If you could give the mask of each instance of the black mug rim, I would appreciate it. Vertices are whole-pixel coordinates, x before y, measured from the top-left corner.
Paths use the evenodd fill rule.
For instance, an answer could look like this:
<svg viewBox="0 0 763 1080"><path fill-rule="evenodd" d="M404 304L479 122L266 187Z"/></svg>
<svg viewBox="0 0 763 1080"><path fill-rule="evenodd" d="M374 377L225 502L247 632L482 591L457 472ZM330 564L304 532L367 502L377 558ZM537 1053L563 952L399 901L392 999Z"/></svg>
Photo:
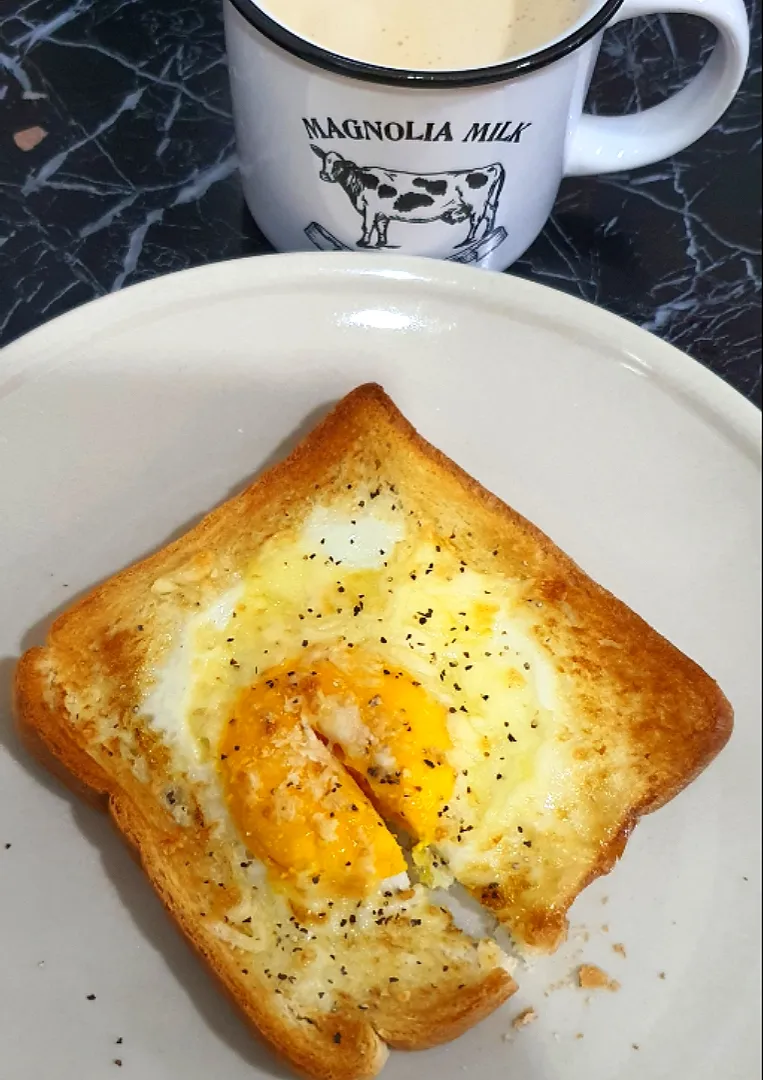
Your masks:
<svg viewBox="0 0 763 1080"><path fill-rule="evenodd" d="M492 82L503 82L542 68L575 51L600 32L623 5L626 0L606 0L583 25L577 27L565 37L533 53L487 67L458 69L453 71L416 71L403 68L382 67L335 53L300 37L268 15L252 0L229 0L246 21L274 44L309 64L348 78L394 86L409 86L431 91L440 87L482 86Z"/></svg>
<svg viewBox="0 0 763 1080"><path fill-rule="evenodd" d="M471 87L509 80L533 72L558 60L576 50L603 30L622 5L625 0L608 0L592 14L588 20L563 38L536 52L498 64L479 68L451 70L413 70L393 68L367 63L334 53L300 37L277 22L258 7L254 0L230 0L245 20L272 42L303 61L338 75L384 85L427 89Z"/></svg>

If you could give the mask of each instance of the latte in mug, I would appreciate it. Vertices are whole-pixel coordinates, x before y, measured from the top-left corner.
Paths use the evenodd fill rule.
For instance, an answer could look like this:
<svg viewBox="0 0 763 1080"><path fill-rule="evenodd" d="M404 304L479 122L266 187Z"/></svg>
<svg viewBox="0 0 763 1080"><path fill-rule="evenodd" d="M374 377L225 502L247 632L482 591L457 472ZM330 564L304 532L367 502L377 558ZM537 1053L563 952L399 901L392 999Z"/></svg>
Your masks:
<svg viewBox="0 0 763 1080"><path fill-rule="evenodd" d="M502 271L527 250L547 221L563 177L613 173L655 163L681 150L708 130L731 102L744 74L750 46L746 0L224 0L226 37L242 183L247 204L266 237L278 251L378 252L424 255ZM598 116L584 112L586 93L605 29L627 18L676 11L701 16L715 26L718 41L700 73L669 100L627 116Z"/></svg>
<svg viewBox="0 0 763 1080"><path fill-rule="evenodd" d="M266 0L259 5L284 27L334 53L379 66L416 70L457 70L497 64L537 50L569 30L588 9L591 0Z"/></svg>

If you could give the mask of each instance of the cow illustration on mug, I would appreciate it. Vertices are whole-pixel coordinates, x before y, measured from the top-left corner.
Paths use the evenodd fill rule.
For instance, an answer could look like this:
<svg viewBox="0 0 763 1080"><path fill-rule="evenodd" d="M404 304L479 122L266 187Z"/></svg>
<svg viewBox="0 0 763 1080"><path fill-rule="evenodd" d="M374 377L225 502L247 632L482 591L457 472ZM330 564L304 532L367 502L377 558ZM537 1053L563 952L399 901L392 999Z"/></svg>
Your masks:
<svg viewBox="0 0 763 1080"><path fill-rule="evenodd" d="M339 184L362 219L361 236L357 242L357 247L379 249L389 247L387 235L390 220L418 224L440 221L452 226L469 221L468 235L455 248L480 242L494 232L499 197L504 183L504 167L498 162L480 168L434 173L417 173L356 164L334 151L326 151L311 143L311 149L321 161L320 178L325 182Z"/></svg>

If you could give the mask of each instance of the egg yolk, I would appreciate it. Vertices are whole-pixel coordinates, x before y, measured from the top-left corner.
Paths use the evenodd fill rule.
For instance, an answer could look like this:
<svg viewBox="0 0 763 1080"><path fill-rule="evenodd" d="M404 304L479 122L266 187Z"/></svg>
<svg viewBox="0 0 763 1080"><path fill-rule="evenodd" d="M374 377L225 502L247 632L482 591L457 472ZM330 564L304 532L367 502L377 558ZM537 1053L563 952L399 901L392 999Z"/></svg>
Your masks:
<svg viewBox="0 0 763 1080"><path fill-rule="evenodd" d="M397 844L362 791L304 719L298 676L279 670L242 693L233 715L228 722L220 745L220 769L229 810L249 850L263 860L277 876L301 885L347 896L363 896L380 881L405 871L405 862Z"/></svg>
<svg viewBox="0 0 763 1080"><path fill-rule="evenodd" d="M242 693L220 739L219 765L228 809L248 848L284 881L337 895L357 897L367 895L382 881L406 870L403 854L377 811L411 831L423 844L438 839L438 816L453 791L454 774L445 757L450 746L444 707L432 700L419 683L406 674L370 661L347 670L322 659L306 669L286 665L272 670Z"/></svg>
<svg viewBox="0 0 763 1080"><path fill-rule="evenodd" d="M444 707L430 696L418 682L401 670L370 665L341 671L329 661L323 661L311 669L310 694L315 726L329 741L335 752L356 776L385 816L408 830L421 842L427 844L439 838L439 814L452 794L455 778L446 756L451 746Z"/></svg>

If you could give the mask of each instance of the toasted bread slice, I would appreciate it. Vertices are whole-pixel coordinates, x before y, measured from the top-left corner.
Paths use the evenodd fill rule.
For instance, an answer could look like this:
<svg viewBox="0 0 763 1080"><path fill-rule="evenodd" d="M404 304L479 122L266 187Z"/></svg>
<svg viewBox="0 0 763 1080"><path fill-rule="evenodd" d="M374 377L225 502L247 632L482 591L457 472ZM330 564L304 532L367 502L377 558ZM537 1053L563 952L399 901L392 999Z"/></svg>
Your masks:
<svg viewBox="0 0 763 1080"><path fill-rule="evenodd" d="M71 788L106 811L136 854L166 909L252 1028L301 1075L316 1080L362 1080L376 1076L388 1057L388 1046L406 1050L421 1049L452 1040L496 1009L517 989L504 958L491 942L472 942L454 926L448 913L415 890L388 890L378 904L383 925L353 904L354 935L336 929L347 913L340 903L331 930L309 918L298 921L289 905L272 905L267 897L246 896L229 851L195 804L190 824L178 824L165 798L157 798L156 787L134 777L139 758L125 759L102 744L78 740L64 691L45 660L44 650L32 649L25 654L17 669L16 704L20 731L28 749ZM311 982L299 1000L290 991L302 976ZM314 965L309 962L309 949L320 952ZM327 961L330 947L337 957Z"/></svg>
<svg viewBox="0 0 763 1080"><path fill-rule="evenodd" d="M172 915L256 1028L305 1075L322 1078L373 1076L390 1046L417 1048L452 1038L504 1000L515 987L493 945L468 939L428 899L425 890L382 882L382 864L396 872L396 851L362 840L386 819L413 835L415 860L427 885L459 879L507 926L520 946L551 951L565 934L565 912L585 884L612 867L638 817L669 800L708 764L729 737L733 713L718 687L704 672L590 579L543 535L420 438L379 387L370 384L350 393L291 455L167 548L109 580L53 623L45 648L28 651L17 668L16 695L19 725L33 749L56 760L72 780L106 803Z"/></svg>

